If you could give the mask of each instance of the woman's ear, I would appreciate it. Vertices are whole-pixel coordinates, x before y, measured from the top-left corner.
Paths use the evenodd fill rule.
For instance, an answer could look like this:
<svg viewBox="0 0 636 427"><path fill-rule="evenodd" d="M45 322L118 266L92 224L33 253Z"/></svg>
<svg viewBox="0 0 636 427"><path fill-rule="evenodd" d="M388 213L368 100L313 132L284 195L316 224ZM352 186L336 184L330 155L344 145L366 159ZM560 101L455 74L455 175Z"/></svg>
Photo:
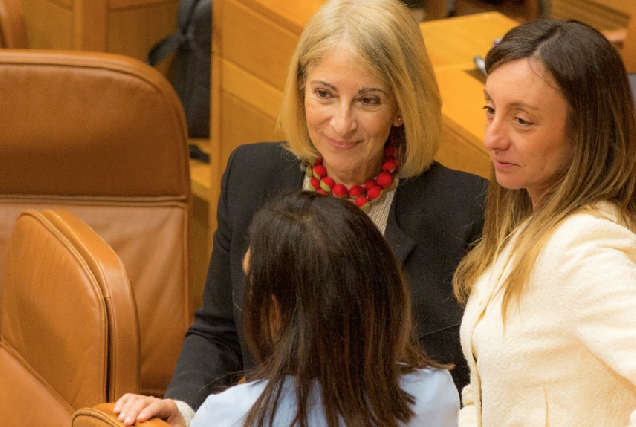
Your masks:
<svg viewBox="0 0 636 427"><path fill-rule="evenodd" d="M399 127L403 125L403 122L402 117L400 112L398 111L395 118L394 117L393 126L395 127Z"/></svg>

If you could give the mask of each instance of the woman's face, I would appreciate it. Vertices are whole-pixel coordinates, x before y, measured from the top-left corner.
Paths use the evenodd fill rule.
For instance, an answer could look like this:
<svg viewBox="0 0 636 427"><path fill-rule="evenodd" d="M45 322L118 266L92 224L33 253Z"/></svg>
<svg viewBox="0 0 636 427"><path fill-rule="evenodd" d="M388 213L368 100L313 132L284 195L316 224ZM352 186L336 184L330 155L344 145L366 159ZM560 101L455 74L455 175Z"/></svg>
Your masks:
<svg viewBox="0 0 636 427"><path fill-rule="evenodd" d="M486 103L486 128L484 144L489 153L494 166L497 182L504 187L510 189L526 188L535 208L546 191L554 183L556 176L572 160L573 148L566 135L567 103L552 78L539 60L518 59L497 67L488 77L484 91Z"/></svg>
<svg viewBox="0 0 636 427"><path fill-rule="evenodd" d="M312 142L323 158L323 162L330 176L338 182L347 185L360 184L373 177L380 171L384 145L389 135L391 126L401 126L397 103L391 89L384 84L363 65L352 59L348 46L344 44L336 48L320 62L309 69L306 77L305 94L305 108L307 125Z"/></svg>

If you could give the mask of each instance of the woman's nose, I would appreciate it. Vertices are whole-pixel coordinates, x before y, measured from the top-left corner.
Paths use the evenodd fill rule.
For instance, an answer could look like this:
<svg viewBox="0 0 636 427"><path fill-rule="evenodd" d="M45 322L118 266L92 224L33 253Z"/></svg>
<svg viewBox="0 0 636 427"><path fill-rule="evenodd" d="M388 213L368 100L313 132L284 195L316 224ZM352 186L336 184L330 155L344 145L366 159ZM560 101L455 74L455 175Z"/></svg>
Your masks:
<svg viewBox="0 0 636 427"><path fill-rule="evenodd" d="M488 151L497 150L504 150L508 148L510 144L509 136L505 125L502 121L495 117L486 121L484 141L484 146Z"/></svg>
<svg viewBox="0 0 636 427"><path fill-rule="evenodd" d="M345 136L356 128L357 124L356 119L350 107L342 105L337 108L332 117L331 122L333 128L336 133L341 136Z"/></svg>

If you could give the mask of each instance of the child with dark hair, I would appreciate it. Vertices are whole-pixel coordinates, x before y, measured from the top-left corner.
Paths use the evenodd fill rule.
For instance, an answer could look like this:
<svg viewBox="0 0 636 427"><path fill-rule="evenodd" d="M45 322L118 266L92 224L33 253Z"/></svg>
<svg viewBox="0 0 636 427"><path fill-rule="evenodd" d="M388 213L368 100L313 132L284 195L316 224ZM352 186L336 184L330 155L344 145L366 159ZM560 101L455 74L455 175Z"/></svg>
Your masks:
<svg viewBox="0 0 636 427"><path fill-rule="evenodd" d="M442 427L457 425L458 395L449 372L429 359L412 342L409 291L398 263L381 233L365 213L349 202L308 192L303 192L279 198L256 213L250 228L249 247L244 263L247 280L244 297L244 322L247 341L259 367L248 378L248 383L232 387L223 393L210 396L194 416L191 426L223 425L266 426L390 426L409 425Z"/></svg>

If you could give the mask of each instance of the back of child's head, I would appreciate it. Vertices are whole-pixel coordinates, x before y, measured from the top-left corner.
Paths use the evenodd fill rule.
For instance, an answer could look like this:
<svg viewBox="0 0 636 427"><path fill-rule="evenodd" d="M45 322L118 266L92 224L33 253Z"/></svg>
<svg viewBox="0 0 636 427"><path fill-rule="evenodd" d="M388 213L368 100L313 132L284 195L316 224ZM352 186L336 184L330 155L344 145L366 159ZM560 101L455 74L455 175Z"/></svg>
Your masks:
<svg viewBox="0 0 636 427"><path fill-rule="evenodd" d="M260 367L256 378L268 379L272 392L267 399L267 389L260 403L263 415L276 399L276 385L288 374L296 377L300 419L304 419L306 399L317 379L322 387L325 411L329 425L336 425L339 416L349 425L397 425L397 419L404 421L410 417L409 398L399 387L399 377L404 373L426 364L426 360L411 344L410 296L400 266L383 236L366 214L350 202L309 192L299 192L281 197L271 202L255 215L250 229L249 244L250 253L244 305L246 339Z"/></svg>

